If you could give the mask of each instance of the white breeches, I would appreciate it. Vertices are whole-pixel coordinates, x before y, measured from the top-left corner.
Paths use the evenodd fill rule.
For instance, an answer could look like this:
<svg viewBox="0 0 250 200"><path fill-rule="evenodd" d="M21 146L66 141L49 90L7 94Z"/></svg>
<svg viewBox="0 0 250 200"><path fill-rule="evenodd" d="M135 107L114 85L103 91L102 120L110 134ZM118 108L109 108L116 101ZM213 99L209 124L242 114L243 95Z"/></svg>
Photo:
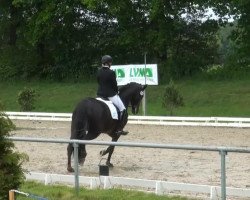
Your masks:
<svg viewBox="0 0 250 200"><path fill-rule="evenodd" d="M122 111L126 109L122 101L118 95L116 95L112 97L108 97L109 100L112 101L113 104L118 107L119 111Z"/></svg>

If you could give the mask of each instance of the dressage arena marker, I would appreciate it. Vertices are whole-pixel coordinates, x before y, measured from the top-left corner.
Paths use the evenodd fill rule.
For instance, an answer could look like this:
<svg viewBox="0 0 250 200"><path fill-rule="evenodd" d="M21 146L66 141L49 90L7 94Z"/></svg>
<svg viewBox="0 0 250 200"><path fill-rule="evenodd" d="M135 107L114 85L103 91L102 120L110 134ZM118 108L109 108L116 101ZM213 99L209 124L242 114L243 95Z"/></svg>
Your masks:
<svg viewBox="0 0 250 200"><path fill-rule="evenodd" d="M15 193L23 195L29 198L40 200L49 200L46 198L42 197L32 194L23 192L16 190L10 190L9 193L9 200L15 200Z"/></svg>
<svg viewBox="0 0 250 200"><path fill-rule="evenodd" d="M250 128L250 118L242 118L220 117L179 117L159 116L128 116L128 124L132 124L155 125L178 126L202 126L223 127ZM71 121L72 114L68 113L54 113L34 112L5 112L7 116L11 119L26 120L30 120L51 121Z"/></svg>
<svg viewBox="0 0 250 200"><path fill-rule="evenodd" d="M102 160L108 160L105 158L101 158L98 167L99 165L99 176L109 176L109 166L105 164L101 164Z"/></svg>
<svg viewBox="0 0 250 200"><path fill-rule="evenodd" d="M78 164L78 144L92 145L121 146L130 147L153 148L169 149L182 150L189 150L204 151L219 152L221 159L220 163L221 165L221 188L220 186L221 191L220 195L222 200L226 200L226 165L225 158L228 152L243 153L250 153L250 148L228 147L201 146L193 145L181 145L165 144L143 143L121 142L110 142L100 141L78 140L73 140L45 138L38 138L16 137L8 137L8 139L15 141L37 142L48 143L69 143L73 144L74 148L74 163L75 175L74 173L75 181L75 185L76 193L79 194L79 185L80 179L79 181ZM250 190L248 189L239 188L240 192L235 187L228 193L231 195L241 196L245 196L250 197ZM162 181L157 181L156 191L162 190L158 188L163 187ZM106 175L104 181L104 186L110 184L110 181ZM171 187L171 183L169 186L165 186L167 191L170 186ZM212 196L212 192L216 189L212 188L210 190ZM188 189L193 186L187 186ZM119 184L123 184L122 182ZM149 181L151 180L146 180ZM93 186L93 181L92 184ZM214 198L209 198L212 199Z"/></svg>

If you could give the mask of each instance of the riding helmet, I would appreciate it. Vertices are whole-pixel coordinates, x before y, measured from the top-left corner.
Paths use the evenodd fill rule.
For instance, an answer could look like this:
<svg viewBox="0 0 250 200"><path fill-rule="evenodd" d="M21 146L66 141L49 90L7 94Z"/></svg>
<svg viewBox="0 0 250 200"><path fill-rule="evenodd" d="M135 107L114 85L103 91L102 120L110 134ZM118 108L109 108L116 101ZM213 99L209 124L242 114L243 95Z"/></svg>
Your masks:
<svg viewBox="0 0 250 200"><path fill-rule="evenodd" d="M112 61L112 57L109 55L105 55L102 57L102 61L101 59L102 64L111 63Z"/></svg>

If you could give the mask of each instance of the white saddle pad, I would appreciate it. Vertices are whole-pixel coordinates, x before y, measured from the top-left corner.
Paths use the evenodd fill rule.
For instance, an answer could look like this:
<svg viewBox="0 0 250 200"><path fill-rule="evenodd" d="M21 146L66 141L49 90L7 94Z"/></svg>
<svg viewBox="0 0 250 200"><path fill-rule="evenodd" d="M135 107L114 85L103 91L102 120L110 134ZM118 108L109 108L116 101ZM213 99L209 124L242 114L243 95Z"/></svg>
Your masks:
<svg viewBox="0 0 250 200"><path fill-rule="evenodd" d="M116 108L112 102L108 100L104 100L100 98L96 98L96 99L105 103L107 104L105 105L108 105L111 115L113 119L118 120L118 114Z"/></svg>

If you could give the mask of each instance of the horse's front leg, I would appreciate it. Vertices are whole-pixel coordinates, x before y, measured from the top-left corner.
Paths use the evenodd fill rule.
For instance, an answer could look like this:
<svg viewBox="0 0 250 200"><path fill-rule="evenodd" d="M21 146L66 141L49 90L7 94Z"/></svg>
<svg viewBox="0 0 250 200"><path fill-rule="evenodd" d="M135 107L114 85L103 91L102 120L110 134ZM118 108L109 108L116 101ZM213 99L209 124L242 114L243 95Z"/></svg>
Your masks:
<svg viewBox="0 0 250 200"><path fill-rule="evenodd" d="M110 162L111 158L112 155L114 150L115 146L109 146L106 150L102 150L100 153L101 156L103 156L107 154L108 152L108 157L106 163L107 166L112 167L113 167L113 164Z"/></svg>
<svg viewBox="0 0 250 200"><path fill-rule="evenodd" d="M107 157L106 165L110 167L113 167L113 164L109 161L111 161L111 157L114 151L115 146L109 146L106 150L102 150L100 153L101 156L103 156L107 154L108 154L108 159ZM112 142L117 142L117 141L119 138L119 136L115 135L117 136L112 137Z"/></svg>

